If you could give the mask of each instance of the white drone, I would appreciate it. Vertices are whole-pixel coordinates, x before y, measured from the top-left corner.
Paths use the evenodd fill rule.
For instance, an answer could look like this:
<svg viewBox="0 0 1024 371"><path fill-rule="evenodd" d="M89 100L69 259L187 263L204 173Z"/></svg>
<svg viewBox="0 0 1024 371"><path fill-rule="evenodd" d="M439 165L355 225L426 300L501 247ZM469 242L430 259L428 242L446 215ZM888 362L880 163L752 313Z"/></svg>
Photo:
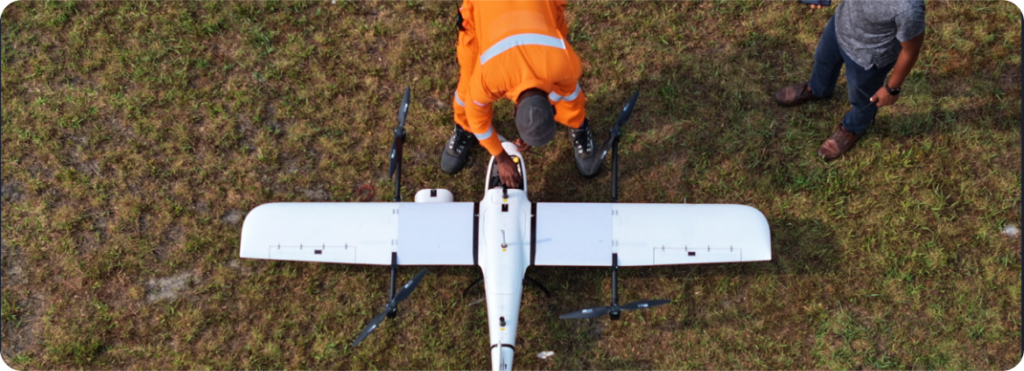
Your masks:
<svg viewBox="0 0 1024 371"><path fill-rule="evenodd" d="M248 214L242 228L240 256L244 258L335 263L382 265L391 267L390 299L383 312L372 319L353 343L354 348L387 317L395 318L398 304L408 298L428 270L424 269L396 292L395 278L398 266L449 265L478 265L484 275L466 291L483 281L485 285L493 370L510 371L515 349L517 325L524 281L548 290L524 274L529 266L604 266L612 269L612 305L586 309L559 316L563 319L595 318L608 314L614 321L622 311L649 308L670 302L666 300L647 300L618 305L617 267L767 261L771 259L769 224L761 212L749 206L722 204L617 204L617 146L621 127L631 114L639 92L634 93L618 118L600 158L612 150L612 203L532 203L527 197L527 176L521 155L514 144L504 141L503 147L517 164L522 178L522 189L511 189L501 184L492 157L488 170L484 196L476 209L474 202L454 202L452 193L444 189L422 189L415 194L415 202L400 202L401 159L410 94L406 88L392 146L389 176L397 173L395 203L271 203L258 206Z"/></svg>

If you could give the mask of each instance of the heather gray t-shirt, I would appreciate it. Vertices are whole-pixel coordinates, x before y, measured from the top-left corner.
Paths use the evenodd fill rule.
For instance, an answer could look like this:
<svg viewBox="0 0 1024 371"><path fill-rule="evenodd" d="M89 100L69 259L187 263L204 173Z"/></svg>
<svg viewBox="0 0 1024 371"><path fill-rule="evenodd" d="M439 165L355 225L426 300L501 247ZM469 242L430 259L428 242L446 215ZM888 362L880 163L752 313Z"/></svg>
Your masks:
<svg viewBox="0 0 1024 371"><path fill-rule="evenodd" d="M843 0L837 7L834 20L838 42L843 51L861 66L866 69L888 65L895 62L901 50L901 42L905 42L921 34L925 29L925 5L923 0Z"/></svg>

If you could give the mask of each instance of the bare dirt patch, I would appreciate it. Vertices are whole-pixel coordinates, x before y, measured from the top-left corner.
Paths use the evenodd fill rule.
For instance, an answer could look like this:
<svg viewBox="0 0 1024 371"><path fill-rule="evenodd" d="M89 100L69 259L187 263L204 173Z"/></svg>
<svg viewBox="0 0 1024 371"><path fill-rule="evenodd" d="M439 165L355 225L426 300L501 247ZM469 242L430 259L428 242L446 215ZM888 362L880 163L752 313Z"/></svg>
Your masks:
<svg viewBox="0 0 1024 371"><path fill-rule="evenodd" d="M13 182L9 182L7 183L0 183L0 198L6 201L14 201L20 199L22 194L21 191L22 187L19 183Z"/></svg>
<svg viewBox="0 0 1024 371"><path fill-rule="evenodd" d="M40 346L39 335L43 328L43 323L41 313L42 308L49 306L41 295L35 294L31 294L27 299L18 301L18 305L23 309L14 324L4 320L2 335L3 339L0 352L5 360L9 360L13 357Z"/></svg>
<svg viewBox="0 0 1024 371"><path fill-rule="evenodd" d="M326 190L321 187L314 188L305 188L297 190L302 194L305 199L312 201L326 201L329 199L330 195Z"/></svg>
<svg viewBox="0 0 1024 371"><path fill-rule="evenodd" d="M185 235L181 226L176 224L170 227L166 233L164 241L156 247L154 252L158 261L165 261L175 249L183 247L185 242Z"/></svg>
<svg viewBox="0 0 1024 371"><path fill-rule="evenodd" d="M232 209L225 214L221 218L222 221L230 225L236 225L243 220L245 214L242 210Z"/></svg>
<svg viewBox="0 0 1024 371"><path fill-rule="evenodd" d="M165 299L176 299L180 293L193 285L194 274L190 272L183 272L172 276L167 277L150 279L145 285L147 294L146 298L148 302L153 302Z"/></svg>
<svg viewBox="0 0 1024 371"><path fill-rule="evenodd" d="M1018 66L1011 67L1007 67L1005 72L1002 73L999 79L999 84L1000 88L1008 91L1019 90L1021 89L1021 68Z"/></svg>

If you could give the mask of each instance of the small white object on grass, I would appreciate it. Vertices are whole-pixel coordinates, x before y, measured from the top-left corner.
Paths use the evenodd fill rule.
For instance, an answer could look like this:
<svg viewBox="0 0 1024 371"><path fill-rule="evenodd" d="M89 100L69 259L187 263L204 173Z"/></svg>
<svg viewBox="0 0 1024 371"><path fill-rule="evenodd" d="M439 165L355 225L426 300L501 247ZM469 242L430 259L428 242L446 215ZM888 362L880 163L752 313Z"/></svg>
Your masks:
<svg viewBox="0 0 1024 371"><path fill-rule="evenodd" d="M537 354L537 357L541 359L546 359L553 356L555 352L551 351L544 351Z"/></svg>
<svg viewBox="0 0 1024 371"><path fill-rule="evenodd" d="M1013 238L1020 236L1021 231L1017 226L1010 224L1011 225L1007 225L1003 228L1002 233L1007 236Z"/></svg>

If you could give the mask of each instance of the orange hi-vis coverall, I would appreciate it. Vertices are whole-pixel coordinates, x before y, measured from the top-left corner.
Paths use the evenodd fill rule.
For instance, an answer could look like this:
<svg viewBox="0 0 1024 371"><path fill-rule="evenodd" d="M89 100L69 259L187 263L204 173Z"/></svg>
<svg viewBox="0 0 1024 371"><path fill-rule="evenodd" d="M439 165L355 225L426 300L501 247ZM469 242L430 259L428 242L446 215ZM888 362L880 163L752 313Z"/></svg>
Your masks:
<svg viewBox="0 0 1024 371"><path fill-rule="evenodd" d="M574 129L582 126L585 116L584 105L586 99L578 84L582 68L581 61L566 40L568 29L564 14L566 1L483 1L465 0L460 10L463 20L458 39L457 54L461 70L458 86L454 98L455 122L465 130L475 134L480 143L492 155L498 155L504 151L492 126L492 103L503 96L515 102L523 91L535 88L546 92L556 111L555 121Z"/></svg>

